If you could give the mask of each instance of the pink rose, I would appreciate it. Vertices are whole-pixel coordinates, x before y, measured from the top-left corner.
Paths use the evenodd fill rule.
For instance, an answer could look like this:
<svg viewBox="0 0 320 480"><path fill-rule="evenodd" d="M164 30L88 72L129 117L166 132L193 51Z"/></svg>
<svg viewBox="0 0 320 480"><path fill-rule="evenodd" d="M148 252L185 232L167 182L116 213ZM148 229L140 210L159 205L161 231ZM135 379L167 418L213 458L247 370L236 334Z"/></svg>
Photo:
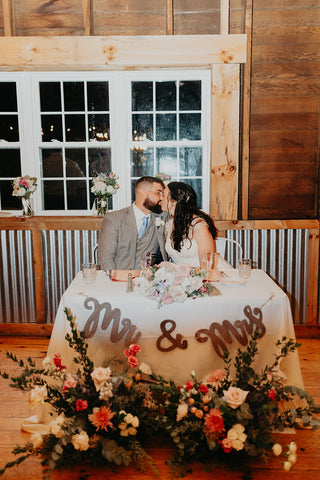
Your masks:
<svg viewBox="0 0 320 480"><path fill-rule="evenodd" d="M239 388L235 387L229 387L228 391L223 390L224 396L229 406L234 409L238 408L240 405L244 403L249 392L250 391L245 391Z"/></svg>
<svg viewBox="0 0 320 480"><path fill-rule="evenodd" d="M170 293L165 293L162 297L162 302L165 304L171 304L173 303L173 299L172 295L168 294Z"/></svg>
<svg viewBox="0 0 320 480"><path fill-rule="evenodd" d="M68 390L66 389L74 388L77 384L77 382L74 377L70 377L66 379L63 386L63 391Z"/></svg>

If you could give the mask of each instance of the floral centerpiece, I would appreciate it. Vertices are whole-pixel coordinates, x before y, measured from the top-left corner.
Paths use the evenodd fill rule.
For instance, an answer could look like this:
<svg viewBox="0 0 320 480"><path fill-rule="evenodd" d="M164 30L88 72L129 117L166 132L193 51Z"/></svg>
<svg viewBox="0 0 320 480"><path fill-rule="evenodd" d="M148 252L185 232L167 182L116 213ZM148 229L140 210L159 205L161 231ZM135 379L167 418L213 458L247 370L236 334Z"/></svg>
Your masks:
<svg viewBox="0 0 320 480"><path fill-rule="evenodd" d="M193 371L186 384L179 386L153 373L148 365L138 360L140 345L132 345L124 351L124 361L117 359L110 360L107 367L95 367L87 354L87 346L83 333L77 330L75 320L70 310L64 309L72 331L65 338L75 352L74 362L76 367L76 373L68 372L59 354L43 359L42 368L38 368L32 359L28 359L26 364L10 353L6 354L24 370L20 376L10 378L12 387L29 391L29 402L34 407L48 403L52 410L52 419L47 426L48 432L44 434L34 433L25 445L14 448L13 453L20 456L0 469L0 475L9 467L19 464L31 455L41 456L45 479L49 479L51 471L88 461L93 464L114 463L118 465L127 465L133 461L143 468L150 467L156 472L153 461L143 449L143 442L156 434L172 440L174 451L169 463L174 475L181 476L192 460L218 465L223 461L236 468L247 468L250 456L258 456L266 460L269 454L281 455L283 446L273 441L273 430L281 431L287 427L319 427L319 421L314 417L320 410L308 393L296 387L286 385L285 377L279 369L280 361L299 346L294 340L283 338L277 342L278 353L272 365L268 366L259 374L254 371L253 364L257 351L258 334L254 333L245 351L239 349L232 366L230 358L226 354L224 370L214 370L207 378L199 381ZM285 470L290 470L297 460L297 445L292 441L284 452L283 466ZM9 374L0 372L3 378L9 379ZM299 406L293 407L295 399L299 399Z"/></svg>
<svg viewBox="0 0 320 480"><path fill-rule="evenodd" d="M108 200L112 195L116 193L119 188L120 188L118 182L119 177L115 173L111 172L109 175L104 173L100 173L93 177L92 182L91 192L97 196L93 209L95 214L99 216L103 216L107 213L108 209Z"/></svg>
<svg viewBox="0 0 320 480"><path fill-rule="evenodd" d="M31 205L30 198L31 194L35 192L37 187L37 177L31 177L28 175L26 175L22 177L16 177L12 183L13 187L13 191L12 196L16 196L21 198L23 207L22 214L24 216L33 216L33 210Z"/></svg>
<svg viewBox="0 0 320 480"><path fill-rule="evenodd" d="M210 282L205 282L206 271L198 268L191 267L186 264L176 264L169 262L162 262L158 265L155 265L142 272L140 277L136 279L136 283L144 294L149 298L158 302L158 307L175 302L183 302L189 297L195 298L199 296L211 295L215 288Z"/></svg>
<svg viewBox="0 0 320 480"><path fill-rule="evenodd" d="M172 177L171 176L171 175L160 172L158 172L155 174L155 178L157 178L161 180L161 181L165 183L165 185L170 182Z"/></svg>

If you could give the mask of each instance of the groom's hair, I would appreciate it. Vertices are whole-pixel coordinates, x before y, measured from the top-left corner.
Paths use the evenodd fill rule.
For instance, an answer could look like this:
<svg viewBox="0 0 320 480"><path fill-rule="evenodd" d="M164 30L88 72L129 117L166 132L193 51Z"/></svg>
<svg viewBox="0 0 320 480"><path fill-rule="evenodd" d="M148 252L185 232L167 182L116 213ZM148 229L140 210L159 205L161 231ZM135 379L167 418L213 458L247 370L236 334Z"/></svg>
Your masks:
<svg viewBox="0 0 320 480"><path fill-rule="evenodd" d="M141 187L143 187L143 184L150 184L150 186L154 183L159 183L164 189L165 187L165 186L162 180L156 177L146 176L142 176L144 177L139 178L136 183L135 186L135 192Z"/></svg>

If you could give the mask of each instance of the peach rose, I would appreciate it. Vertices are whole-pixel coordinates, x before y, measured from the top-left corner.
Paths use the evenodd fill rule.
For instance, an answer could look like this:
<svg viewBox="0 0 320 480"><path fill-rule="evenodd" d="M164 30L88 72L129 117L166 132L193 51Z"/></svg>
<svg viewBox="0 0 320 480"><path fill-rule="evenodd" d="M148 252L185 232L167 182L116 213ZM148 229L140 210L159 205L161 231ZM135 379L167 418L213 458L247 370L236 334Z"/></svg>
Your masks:
<svg viewBox="0 0 320 480"><path fill-rule="evenodd" d="M240 405L244 403L249 392L250 391L245 391L239 388L235 387L229 387L228 391L223 390L224 396L229 406L234 409L238 408Z"/></svg>
<svg viewBox="0 0 320 480"><path fill-rule="evenodd" d="M71 442L76 450L83 451L84 451L88 450L89 446L89 438L86 432L83 431L79 434L73 435L71 441Z"/></svg>
<svg viewBox="0 0 320 480"><path fill-rule="evenodd" d="M100 391L104 384L110 379L111 375L111 370L109 367L105 368L101 367L96 367L91 374L92 379L93 379L96 390L96 391Z"/></svg>
<svg viewBox="0 0 320 480"><path fill-rule="evenodd" d="M29 392L29 401L31 409L35 409L45 402L44 401L44 400L47 396L47 391L46 386L37 386Z"/></svg>

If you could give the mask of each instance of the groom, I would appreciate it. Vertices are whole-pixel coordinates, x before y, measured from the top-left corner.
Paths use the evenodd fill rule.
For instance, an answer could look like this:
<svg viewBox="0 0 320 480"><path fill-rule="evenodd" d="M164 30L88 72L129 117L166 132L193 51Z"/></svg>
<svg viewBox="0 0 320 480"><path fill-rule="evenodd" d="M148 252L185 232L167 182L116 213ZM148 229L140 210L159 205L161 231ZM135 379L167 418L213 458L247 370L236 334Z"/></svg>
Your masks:
<svg viewBox="0 0 320 480"><path fill-rule="evenodd" d="M164 189L164 183L159 179L154 177L146 176L137 180L135 187L135 202L130 206L117 211L111 212L105 216L98 240L98 263L103 270L124 269L141 269L140 262L142 252L150 251L156 263L162 260L167 260L167 255L165 251L164 227L166 218L166 213L159 215L162 212L161 205Z"/></svg>

